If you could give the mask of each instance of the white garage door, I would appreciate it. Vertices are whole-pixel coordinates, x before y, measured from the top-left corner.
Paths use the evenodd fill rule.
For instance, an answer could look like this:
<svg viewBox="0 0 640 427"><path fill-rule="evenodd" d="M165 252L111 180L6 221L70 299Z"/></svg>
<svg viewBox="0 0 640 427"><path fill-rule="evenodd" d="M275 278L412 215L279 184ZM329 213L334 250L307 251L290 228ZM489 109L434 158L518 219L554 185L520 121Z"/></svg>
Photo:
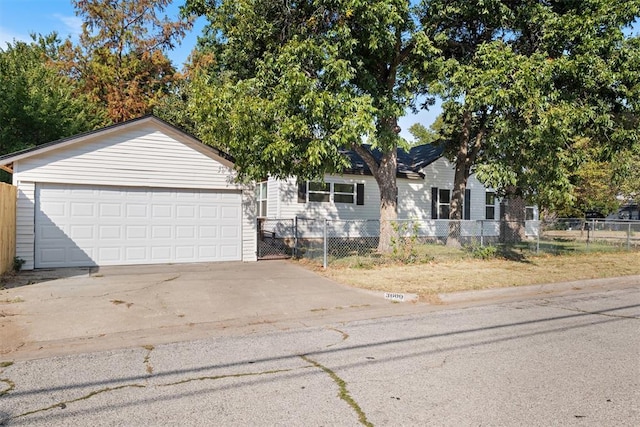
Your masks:
<svg viewBox="0 0 640 427"><path fill-rule="evenodd" d="M53 267L200 262L241 260L241 193L190 189L133 188L50 184L38 184L36 188L35 243L35 268Z"/></svg>

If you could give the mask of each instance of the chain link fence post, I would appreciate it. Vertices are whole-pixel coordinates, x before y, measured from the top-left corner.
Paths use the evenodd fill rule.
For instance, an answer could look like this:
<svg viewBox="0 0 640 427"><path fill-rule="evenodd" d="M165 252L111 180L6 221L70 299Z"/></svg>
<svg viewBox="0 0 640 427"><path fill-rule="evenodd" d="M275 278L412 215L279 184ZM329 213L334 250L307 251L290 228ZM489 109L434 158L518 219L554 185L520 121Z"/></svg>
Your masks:
<svg viewBox="0 0 640 427"><path fill-rule="evenodd" d="M328 221L325 217L324 223L323 234L323 268L326 269L328 265L328 244L327 233Z"/></svg>
<svg viewBox="0 0 640 427"><path fill-rule="evenodd" d="M297 214L294 218L294 228L293 232L294 236L293 255L294 258L298 258L298 219Z"/></svg>

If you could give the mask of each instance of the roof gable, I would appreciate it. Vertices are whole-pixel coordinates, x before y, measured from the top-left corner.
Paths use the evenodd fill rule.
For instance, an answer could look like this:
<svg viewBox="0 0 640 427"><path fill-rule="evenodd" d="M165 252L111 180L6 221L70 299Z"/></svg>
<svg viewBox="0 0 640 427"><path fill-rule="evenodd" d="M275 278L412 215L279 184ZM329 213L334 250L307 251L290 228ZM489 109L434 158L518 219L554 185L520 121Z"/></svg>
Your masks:
<svg viewBox="0 0 640 427"><path fill-rule="evenodd" d="M16 152L0 156L0 165L9 165L17 161L44 154L56 150L69 147L78 144L90 143L118 132L129 130L133 130L140 127L151 126L168 135L177 141L206 156L230 168L234 166L233 158L229 155L212 147L206 145L193 136L170 124L152 115L148 115L139 118L116 124L107 127L54 141Z"/></svg>

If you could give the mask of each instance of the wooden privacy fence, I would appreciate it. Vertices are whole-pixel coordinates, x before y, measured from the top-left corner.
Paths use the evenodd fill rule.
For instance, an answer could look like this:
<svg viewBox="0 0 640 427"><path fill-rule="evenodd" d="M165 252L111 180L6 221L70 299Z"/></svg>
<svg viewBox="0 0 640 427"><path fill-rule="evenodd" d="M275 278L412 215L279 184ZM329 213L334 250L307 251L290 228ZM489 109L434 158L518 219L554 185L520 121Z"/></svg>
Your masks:
<svg viewBox="0 0 640 427"><path fill-rule="evenodd" d="M16 221L16 211L17 187L4 183L0 183L0 274L1 274L13 268L13 262L15 255Z"/></svg>

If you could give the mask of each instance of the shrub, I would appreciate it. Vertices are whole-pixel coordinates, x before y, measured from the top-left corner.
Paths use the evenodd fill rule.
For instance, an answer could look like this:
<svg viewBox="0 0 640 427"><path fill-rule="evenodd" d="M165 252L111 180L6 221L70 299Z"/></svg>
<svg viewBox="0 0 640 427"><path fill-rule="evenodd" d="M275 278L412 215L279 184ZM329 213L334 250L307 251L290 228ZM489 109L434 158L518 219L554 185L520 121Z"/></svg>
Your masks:
<svg viewBox="0 0 640 427"><path fill-rule="evenodd" d="M469 248L471 253L474 258L485 259L495 258L498 253L498 248L492 245L484 246L473 245Z"/></svg>
<svg viewBox="0 0 640 427"><path fill-rule="evenodd" d="M25 260L21 258L16 256L13 260L13 269L15 272L19 272L22 268L26 261Z"/></svg>

